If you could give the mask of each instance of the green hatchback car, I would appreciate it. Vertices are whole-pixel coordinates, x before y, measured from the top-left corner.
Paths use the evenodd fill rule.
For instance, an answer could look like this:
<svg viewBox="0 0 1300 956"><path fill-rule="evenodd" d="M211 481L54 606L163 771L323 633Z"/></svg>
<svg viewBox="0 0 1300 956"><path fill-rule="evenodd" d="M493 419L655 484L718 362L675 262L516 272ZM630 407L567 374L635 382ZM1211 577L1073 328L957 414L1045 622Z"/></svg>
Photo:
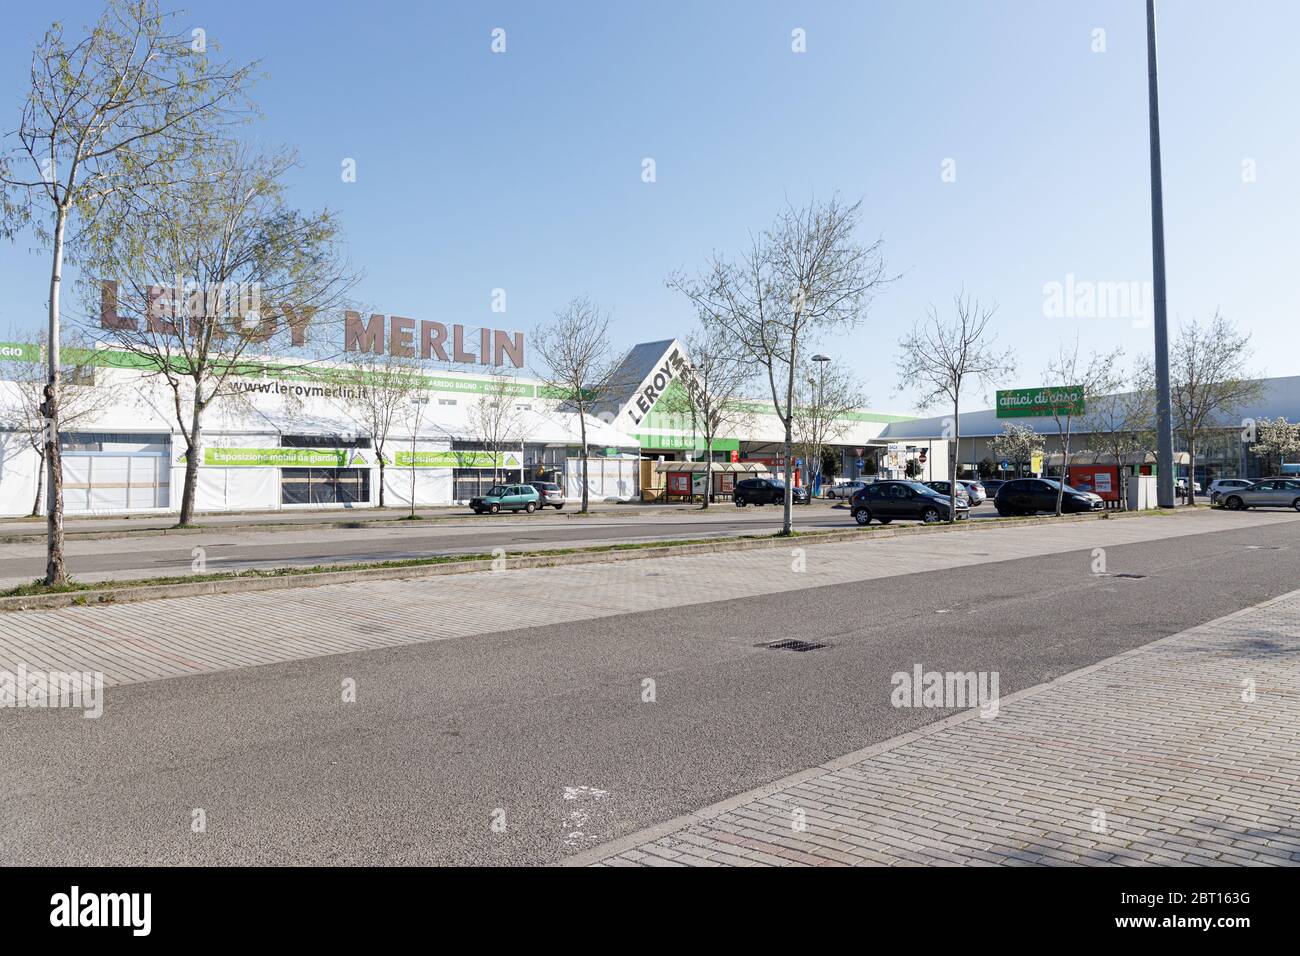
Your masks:
<svg viewBox="0 0 1300 956"><path fill-rule="evenodd" d="M494 485L484 495L470 499L469 505L476 514L495 514L503 510L532 513L539 507L540 495L537 489L529 485Z"/></svg>

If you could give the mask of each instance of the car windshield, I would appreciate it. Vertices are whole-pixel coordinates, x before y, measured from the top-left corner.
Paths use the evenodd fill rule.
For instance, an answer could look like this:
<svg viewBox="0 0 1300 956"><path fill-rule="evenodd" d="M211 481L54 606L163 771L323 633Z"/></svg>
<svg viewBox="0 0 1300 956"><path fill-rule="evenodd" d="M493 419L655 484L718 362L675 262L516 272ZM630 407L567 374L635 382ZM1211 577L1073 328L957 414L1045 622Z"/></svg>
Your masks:
<svg viewBox="0 0 1300 956"><path fill-rule="evenodd" d="M559 490L557 484L553 483L539 483L536 487L546 491L555 491Z"/></svg>
<svg viewBox="0 0 1300 956"><path fill-rule="evenodd" d="M487 496L499 497L507 495L506 486L493 486L487 491Z"/></svg>
<svg viewBox="0 0 1300 956"><path fill-rule="evenodd" d="M910 481L900 483L917 492L933 495L938 494L935 489L928 486L920 482Z"/></svg>
<svg viewBox="0 0 1300 956"><path fill-rule="evenodd" d="M1046 479L1039 479L1049 486L1052 490L1056 490L1059 484L1058 480ZM1080 490L1068 485L1066 485L1064 489L1066 493L1083 494L1085 493Z"/></svg>

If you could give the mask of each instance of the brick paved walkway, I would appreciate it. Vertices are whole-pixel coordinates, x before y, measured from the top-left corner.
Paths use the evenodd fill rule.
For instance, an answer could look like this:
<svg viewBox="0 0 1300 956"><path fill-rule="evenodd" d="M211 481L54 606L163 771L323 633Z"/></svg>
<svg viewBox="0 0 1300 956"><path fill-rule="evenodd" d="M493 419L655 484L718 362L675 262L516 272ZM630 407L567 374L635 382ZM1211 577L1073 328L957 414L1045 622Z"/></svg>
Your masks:
<svg viewBox="0 0 1300 956"><path fill-rule="evenodd" d="M1080 574L1089 573L1091 549L1300 519L1290 514L1208 512L1194 515L982 529L803 547L803 563L795 562L792 548L699 555L553 568L507 570L430 578L333 585L307 589L193 597L108 606L73 607L46 611L0 612L0 670L31 669L101 671L107 686L574 621L786 591L1081 550Z"/></svg>
<svg viewBox="0 0 1300 956"><path fill-rule="evenodd" d="M1169 637L1003 700L998 716L984 719L973 710L691 815L572 858L569 864L678 866L757 865L1300 865L1300 596L1299 592Z"/></svg>

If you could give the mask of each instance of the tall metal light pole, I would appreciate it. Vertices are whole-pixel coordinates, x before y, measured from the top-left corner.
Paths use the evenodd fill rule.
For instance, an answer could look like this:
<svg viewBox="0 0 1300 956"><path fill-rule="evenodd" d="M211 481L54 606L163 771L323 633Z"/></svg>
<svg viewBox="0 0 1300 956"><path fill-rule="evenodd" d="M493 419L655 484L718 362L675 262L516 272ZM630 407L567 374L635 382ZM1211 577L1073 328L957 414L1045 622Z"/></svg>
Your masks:
<svg viewBox="0 0 1300 956"><path fill-rule="evenodd" d="M825 363L832 361L829 356L822 354L815 354L811 359L817 364L819 372L817 387L817 422L818 432L822 430L821 417L824 413L824 379ZM815 464L815 487L809 491L810 496L816 492L820 492L820 486L822 482L822 444L820 439L817 443L817 450L818 460ZM814 463L810 462L811 471Z"/></svg>
<svg viewBox="0 0 1300 956"><path fill-rule="evenodd" d="M1166 295L1162 189L1154 0L1146 0L1150 149L1154 312L1154 340L1157 412L1157 502L1160 508L1172 508L1175 504L1175 484Z"/></svg>

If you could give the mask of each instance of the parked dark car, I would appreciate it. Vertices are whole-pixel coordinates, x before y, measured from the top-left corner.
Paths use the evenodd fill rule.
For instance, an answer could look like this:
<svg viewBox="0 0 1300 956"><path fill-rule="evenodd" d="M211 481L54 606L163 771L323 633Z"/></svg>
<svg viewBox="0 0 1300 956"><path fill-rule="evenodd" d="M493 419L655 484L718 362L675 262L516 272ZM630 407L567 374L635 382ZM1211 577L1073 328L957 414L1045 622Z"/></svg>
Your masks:
<svg viewBox="0 0 1300 956"><path fill-rule="evenodd" d="M766 504L784 504L785 486L782 481L772 479L754 478L737 481L733 490L733 501L739 508L751 504L758 506ZM807 489L797 486L793 489L792 504L808 504L810 500Z"/></svg>
<svg viewBox="0 0 1300 956"><path fill-rule="evenodd" d="M469 507L477 514L489 513L494 514L504 510L515 512L524 511L530 514L536 510L541 499L540 493L531 485L494 485L483 495L470 498Z"/></svg>
<svg viewBox="0 0 1300 956"><path fill-rule="evenodd" d="M1003 485L1007 483L1004 479L985 479L982 483L987 499L991 500L995 497L998 489Z"/></svg>
<svg viewBox="0 0 1300 956"><path fill-rule="evenodd" d="M864 526L875 520L887 524L896 519L921 521L931 523L950 520L950 499L919 481L901 480L877 481L860 491L851 498L851 509L856 523ZM968 500L961 496L957 503L956 519L961 520L968 519L970 514Z"/></svg>
<svg viewBox="0 0 1300 956"><path fill-rule="evenodd" d="M1059 484L1056 480L1040 478L1022 478L1006 482L997 491L994 503L999 514L1005 516L1033 514L1044 511L1055 512ZM1079 513L1105 510L1105 503L1098 495L1073 488L1067 485L1062 496L1062 513Z"/></svg>

